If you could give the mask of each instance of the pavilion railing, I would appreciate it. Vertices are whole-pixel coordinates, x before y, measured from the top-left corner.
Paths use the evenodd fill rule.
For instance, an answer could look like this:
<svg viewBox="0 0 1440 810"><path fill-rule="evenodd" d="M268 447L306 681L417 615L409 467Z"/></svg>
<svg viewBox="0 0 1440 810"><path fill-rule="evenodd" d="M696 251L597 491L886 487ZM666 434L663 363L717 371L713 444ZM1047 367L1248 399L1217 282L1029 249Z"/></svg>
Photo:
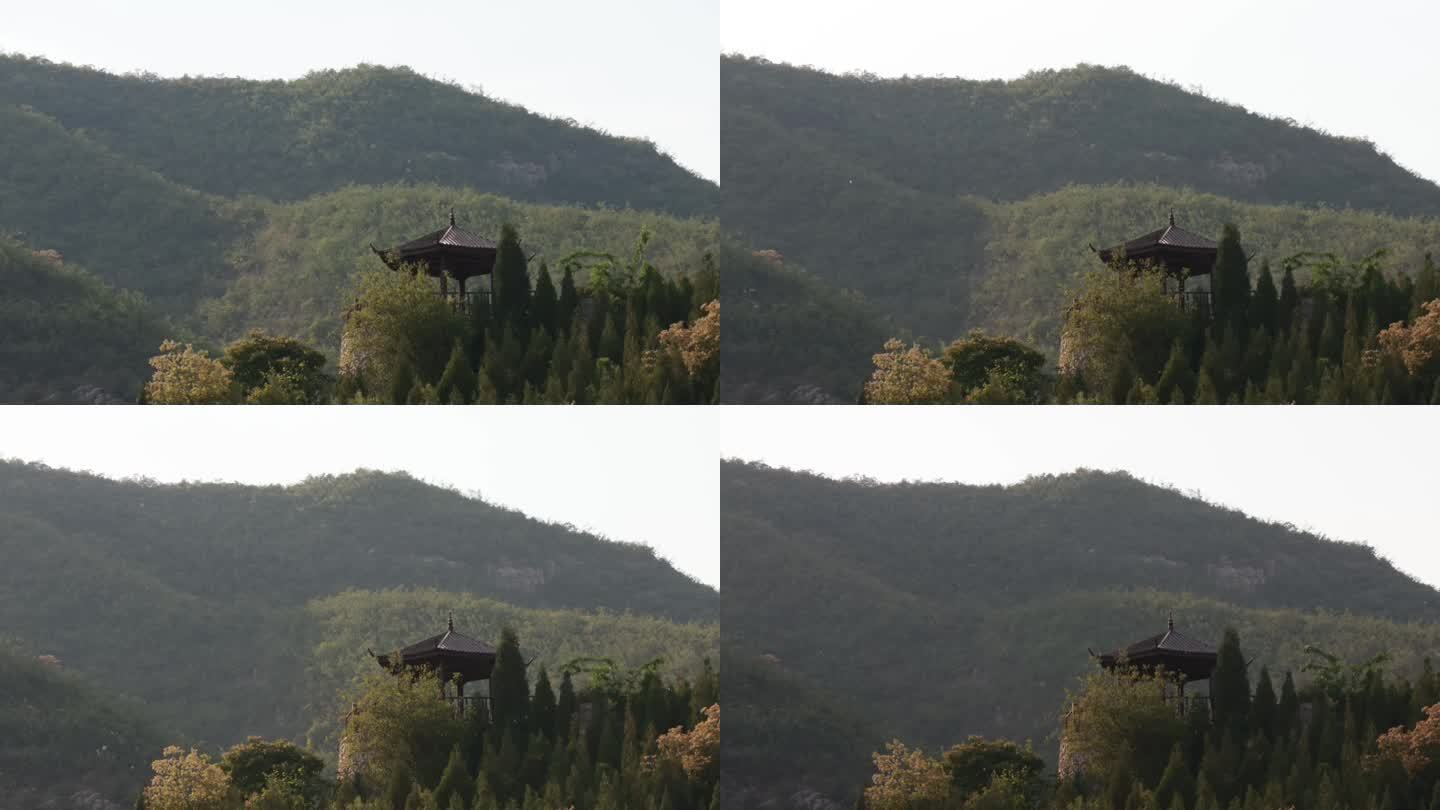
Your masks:
<svg viewBox="0 0 1440 810"><path fill-rule="evenodd" d="M490 699L486 696L466 696L462 697L446 696L455 708L457 716L470 716L477 712L481 712L486 718L490 717Z"/></svg>
<svg viewBox="0 0 1440 810"><path fill-rule="evenodd" d="M458 290L450 289L445 291L435 291L442 299L450 303L457 312L468 313L483 302L488 303L491 291L485 289L479 290L468 290L462 295Z"/></svg>

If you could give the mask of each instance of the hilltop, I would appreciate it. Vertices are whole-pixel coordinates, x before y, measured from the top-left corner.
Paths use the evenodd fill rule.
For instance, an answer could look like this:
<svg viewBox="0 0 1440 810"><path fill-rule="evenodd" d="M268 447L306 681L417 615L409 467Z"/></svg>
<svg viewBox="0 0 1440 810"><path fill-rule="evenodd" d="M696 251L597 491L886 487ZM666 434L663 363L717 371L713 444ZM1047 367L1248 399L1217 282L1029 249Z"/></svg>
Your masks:
<svg viewBox="0 0 1440 810"><path fill-rule="evenodd" d="M769 680L822 683L813 701L757 698L731 729L736 761L770 761L758 780L726 769L752 803L811 789L841 801L859 785L838 782L835 773L865 773L865 757L893 735L931 749L977 734L1032 741L1053 768L1057 714L1067 690L1090 665L1086 649L1108 649L1159 632L1171 610L1186 632L1216 644L1225 626L1237 626L1260 667L1299 669L1305 643L1318 643L1352 660L1387 649L1401 672L1419 668L1421 655L1440 655L1440 627L1430 622L1440 593L1398 571L1366 546L1329 541L1120 474L1088 471L1034 478L1013 487L843 481L729 461L722 468L724 558L723 657L727 671L759 671ZM835 750L834 718L849 718L848 750ZM749 733L751 717L757 722L781 732ZM811 747L818 760L836 767L813 768Z"/></svg>

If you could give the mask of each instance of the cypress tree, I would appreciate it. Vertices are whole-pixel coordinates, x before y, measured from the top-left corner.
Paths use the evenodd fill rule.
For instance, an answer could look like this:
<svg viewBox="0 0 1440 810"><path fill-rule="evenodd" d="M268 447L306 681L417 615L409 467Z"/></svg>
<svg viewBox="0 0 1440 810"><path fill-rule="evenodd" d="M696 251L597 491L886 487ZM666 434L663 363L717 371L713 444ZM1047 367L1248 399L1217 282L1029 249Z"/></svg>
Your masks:
<svg viewBox="0 0 1440 810"><path fill-rule="evenodd" d="M1218 393L1208 369L1202 368L1196 390L1194 404L1201 405L1212 405L1219 404Z"/></svg>
<svg viewBox="0 0 1440 810"><path fill-rule="evenodd" d="M1242 332L1248 331L1247 313L1251 291L1247 262L1241 245L1238 229L1228 222L1223 228L1221 238L1218 244L1215 267L1212 273L1212 284L1216 322Z"/></svg>
<svg viewBox="0 0 1440 810"><path fill-rule="evenodd" d="M532 319L535 326L543 329L552 339L556 333L559 310L559 300L547 265L543 261L535 284L531 302Z"/></svg>
<svg viewBox="0 0 1440 810"><path fill-rule="evenodd" d="M1195 787L1193 776L1187 763L1182 746L1177 743L1172 749L1168 763L1155 789L1155 802L1157 807L1171 807L1176 800L1180 800L1183 806L1193 800Z"/></svg>
<svg viewBox="0 0 1440 810"><path fill-rule="evenodd" d="M507 223L502 226L493 273L494 287L493 318L497 327L496 334L502 334L508 327L529 333L527 327L530 292L527 264L515 227Z"/></svg>
<svg viewBox="0 0 1440 810"><path fill-rule="evenodd" d="M554 740L557 734L557 701L544 666L538 672L533 692L530 710L531 727L545 736L547 740Z"/></svg>
<svg viewBox="0 0 1440 810"><path fill-rule="evenodd" d="M1263 260L1251 303L1252 325L1259 328L1264 328L1267 334L1274 335L1279 325L1279 312L1280 308L1279 293L1276 288L1268 260Z"/></svg>
<svg viewBox="0 0 1440 810"><path fill-rule="evenodd" d="M1287 671L1282 686L1276 714L1277 718L1277 736L1288 736L1297 730L1299 718L1299 704L1298 697L1291 672Z"/></svg>
<svg viewBox="0 0 1440 810"><path fill-rule="evenodd" d="M476 374L470 363L460 339L456 338L452 351L437 386L437 394L440 401L448 403L458 398L460 404L472 402L475 397L477 382Z"/></svg>
<svg viewBox="0 0 1440 810"><path fill-rule="evenodd" d="M1238 635L1234 628L1227 628L1217 655L1216 667L1211 679L1211 693L1214 706L1215 725L1232 740L1244 740L1247 735L1250 713L1250 687Z"/></svg>
<svg viewBox="0 0 1440 810"><path fill-rule="evenodd" d="M1277 709L1276 697L1267 668L1261 667L1252 705L1253 728L1270 740L1275 739L1275 732Z"/></svg>
<svg viewBox="0 0 1440 810"><path fill-rule="evenodd" d="M416 385L413 369L407 355L402 354L398 360L392 376L389 394L389 401L393 404L402 405L408 402L411 389Z"/></svg>
<svg viewBox="0 0 1440 810"><path fill-rule="evenodd" d="M496 654L496 660L490 681L491 695L491 710L494 726L495 738L510 741L529 738L526 722L530 697L523 658L520 651L517 634L513 629L504 627Z"/></svg>
<svg viewBox="0 0 1440 810"><path fill-rule="evenodd" d="M1165 404L1183 405L1192 397L1195 386L1195 377L1185 353L1182 343L1178 338L1172 346L1171 353L1155 387ZM1178 402L1174 394L1178 391L1180 395Z"/></svg>
<svg viewBox="0 0 1440 810"><path fill-rule="evenodd" d="M452 750L448 761L434 792L435 801L438 807L449 807L454 799L458 799L463 807L468 807L473 797L474 789L474 781L464 763L458 744Z"/></svg>
<svg viewBox="0 0 1440 810"><path fill-rule="evenodd" d="M568 334L571 330L579 305L579 295L575 284L571 267L567 265L563 272L555 316L555 323Z"/></svg>
<svg viewBox="0 0 1440 810"><path fill-rule="evenodd" d="M577 700L570 674L567 670L562 675L558 697L556 704L554 728L556 733L561 734L568 733L577 708Z"/></svg>
<svg viewBox="0 0 1440 810"><path fill-rule="evenodd" d="M1293 273L1293 268L1287 265L1283 273L1282 278L1277 310L1277 325L1279 329L1288 331L1295 327L1294 316L1299 304L1298 290Z"/></svg>

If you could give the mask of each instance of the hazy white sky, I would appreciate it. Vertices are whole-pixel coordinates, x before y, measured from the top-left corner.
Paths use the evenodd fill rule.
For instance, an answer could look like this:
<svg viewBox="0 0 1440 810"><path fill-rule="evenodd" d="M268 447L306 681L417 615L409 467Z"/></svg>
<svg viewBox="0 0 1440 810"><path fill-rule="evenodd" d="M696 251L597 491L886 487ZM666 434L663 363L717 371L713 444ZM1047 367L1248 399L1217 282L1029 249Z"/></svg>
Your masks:
<svg viewBox="0 0 1440 810"><path fill-rule="evenodd" d="M727 409L720 446L723 455L837 477L864 475L880 480L943 480L979 484L1019 482L1029 475L1068 472L1078 468L1128 471L1138 477L1192 492L1262 519L1285 522L1340 540L1367 542L1404 572L1440 588L1440 408L1309 407L1185 408L1157 407L866 408L862 407L796 408L751 406Z"/></svg>
<svg viewBox="0 0 1440 810"><path fill-rule="evenodd" d="M316 69L349 67L361 62L409 66L426 75L481 86L487 95L519 103L533 111L574 119L620 135L650 138L689 169L715 181L719 173L718 0L625 0L609 3L575 0L417 3L392 0L253 0L236 4L175 0L5 0L0 18L0 49L121 72L144 70L164 76L225 75L258 78L294 78Z"/></svg>
<svg viewBox="0 0 1440 810"><path fill-rule="evenodd" d="M1272 116L1288 117L1339 135L1365 136L1404 166L1434 181L1440 181L1440 106L1435 85L1440 76L1440 4L1432 0L1212 0L1203 4L1124 0L890 0L882 4L857 0L723 0L720 43L724 52L736 52L838 72L862 70L884 76L947 75L981 79L1018 77L1033 69L1069 67L1082 62L1128 66L1144 74L1203 89L1209 95Z"/></svg>
<svg viewBox="0 0 1440 810"><path fill-rule="evenodd" d="M719 585L718 409L692 408L578 407L423 409L397 407L179 408L83 408L10 406L0 409L0 458L17 458L114 477L145 476L161 481L214 480L289 484L311 475L346 473L358 468L407 471L421 479L480 494L487 501L513 507L536 518L570 523L614 539L648 544L679 569L712 586Z"/></svg>

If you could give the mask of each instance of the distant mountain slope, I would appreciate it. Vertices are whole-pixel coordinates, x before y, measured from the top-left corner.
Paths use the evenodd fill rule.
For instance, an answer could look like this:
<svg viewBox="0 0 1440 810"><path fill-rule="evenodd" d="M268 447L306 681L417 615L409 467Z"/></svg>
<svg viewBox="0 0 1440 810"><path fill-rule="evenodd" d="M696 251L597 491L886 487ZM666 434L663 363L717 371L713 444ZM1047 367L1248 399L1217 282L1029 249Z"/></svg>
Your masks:
<svg viewBox="0 0 1440 810"><path fill-rule="evenodd" d="M114 289L57 253L37 252L12 240L0 237L0 402L133 402L149 372L145 360L154 352L167 331L163 323L136 294ZM108 339L96 341L96 333L104 333Z"/></svg>
<svg viewBox="0 0 1440 810"><path fill-rule="evenodd" d="M221 290L224 252L228 242L240 234L240 224L218 199L177 184L121 156L82 133L68 129L41 113L0 103L0 232L16 233L35 249L55 249L114 285L140 292L173 310L180 309L197 294Z"/></svg>
<svg viewBox="0 0 1440 810"><path fill-rule="evenodd" d="M995 200L1015 200L1068 185L1130 181L1192 188L1250 202L1369 209L1403 215L1440 215L1440 187L1402 168L1367 141L1328 135L1290 122L1265 117L1123 69L1083 65L1072 69L1038 71L1013 81L930 78L881 79L842 75L729 55L721 61L725 116L758 116L834 155L839 155L902 186L941 196L972 194ZM765 143L726 138L726 195L748 189L731 189L731 177L744 177L746 165L771 165ZM744 136L745 128L726 128L726 136Z"/></svg>
<svg viewBox="0 0 1440 810"><path fill-rule="evenodd" d="M1065 691L1090 664L1086 650L1113 647L1159 631L1171 610L1186 631L1216 643L1225 625L1236 625L1259 666L1299 669L1303 644L1314 643L1353 658L1388 649L1402 671L1418 667L1421 655L1440 655L1440 624L1432 623L1440 593L1401 574L1367 547L1326 541L1120 475L1089 472L1036 478L1012 487L845 482L729 461L722 466L725 662L767 654L792 677L820 682L873 732L851 739L850 761L860 761L892 734L932 748L979 734L1031 739L1054 766L1053 730ZM757 698L749 714L732 712L735 725L789 723L785 746L751 736L746 756L774 760L763 783L748 782L746 808L798 790L792 775L811 773L805 739L826 736L812 708ZM817 774L805 784L835 798L858 786L851 775ZM840 757L826 737L825 757Z"/></svg>
<svg viewBox="0 0 1440 810"><path fill-rule="evenodd" d="M100 71L17 56L0 56L0 105L27 105L56 118L66 129L83 130L115 152L189 187L227 197L250 194L290 201L355 183L428 182L474 188L523 201L640 208L687 216L714 213L719 189L687 171L647 142L607 135L571 122L547 118L405 69L370 66L315 72L295 81L259 81L229 78L160 79L142 76L117 76Z"/></svg>
<svg viewBox="0 0 1440 810"><path fill-rule="evenodd" d="M718 593L682 575L643 546L605 541L566 527L551 525L401 476L371 473L313 479L289 488L212 484L162 485L111 480L6 461L0 464L0 558L0 611L7 629L82 671L103 676L119 691L145 699L159 717L192 736L218 744L248 733L300 734L309 723L305 669L315 637L308 604L349 589L435 588L507 602L515 608L630 612L670 622L713 621L718 612Z"/></svg>
<svg viewBox="0 0 1440 810"><path fill-rule="evenodd" d="M140 708L68 671L63 661L47 663L8 644L0 643L0 791L7 807L17 810L62 807L104 807L96 801L128 801L141 784L166 737L141 715Z"/></svg>
<svg viewBox="0 0 1440 810"><path fill-rule="evenodd" d="M646 256L662 273L698 272L715 249L719 225L712 220L682 219L647 211L595 209L524 203L463 189L425 184L413 186L350 187L291 204L267 206L261 223L243 249L236 252L236 280L223 295L200 304L199 330L222 341L236 338L257 327L313 342L333 357L337 356L342 319L361 269L383 267L369 246L390 247L438 227L453 208L464 225L480 233L497 235L503 223L516 225L536 273L542 260L549 263L554 284L561 282L558 261L576 250L604 251L628 260L643 228L652 235ZM575 281L584 288L590 280L583 274Z"/></svg>
<svg viewBox="0 0 1440 810"><path fill-rule="evenodd" d="M1425 251L1440 251L1440 186L1406 171L1365 141L1333 137L1212 100L1125 70L1088 66L1036 73L1014 82L842 76L739 56L722 57L722 220L728 235L754 250L775 250L832 289L857 291L895 334L935 342L953 340L978 326L1030 340L1053 354L1066 288L1095 258L1087 249L1154 230L1173 209L1186 227L1217 235L1221 220L1239 224L1248 251L1274 259L1302 250L1333 251L1358 258L1383 245L1396 253L1387 267L1396 273L1415 272ZM728 379L777 380L769 389L753 382L730 389L725 401L783 401L795 387L818 386L831 398L853 402L876 344L847 362L770 360L765 369L733 362ZM816 337L798 347L822 359L841 352L840 343L819 344L835 325L818 324ZM780 310L807 306L801 298L775 296L767 304ZM861 376L837 388L831 383L858 367Z"/></svg>

